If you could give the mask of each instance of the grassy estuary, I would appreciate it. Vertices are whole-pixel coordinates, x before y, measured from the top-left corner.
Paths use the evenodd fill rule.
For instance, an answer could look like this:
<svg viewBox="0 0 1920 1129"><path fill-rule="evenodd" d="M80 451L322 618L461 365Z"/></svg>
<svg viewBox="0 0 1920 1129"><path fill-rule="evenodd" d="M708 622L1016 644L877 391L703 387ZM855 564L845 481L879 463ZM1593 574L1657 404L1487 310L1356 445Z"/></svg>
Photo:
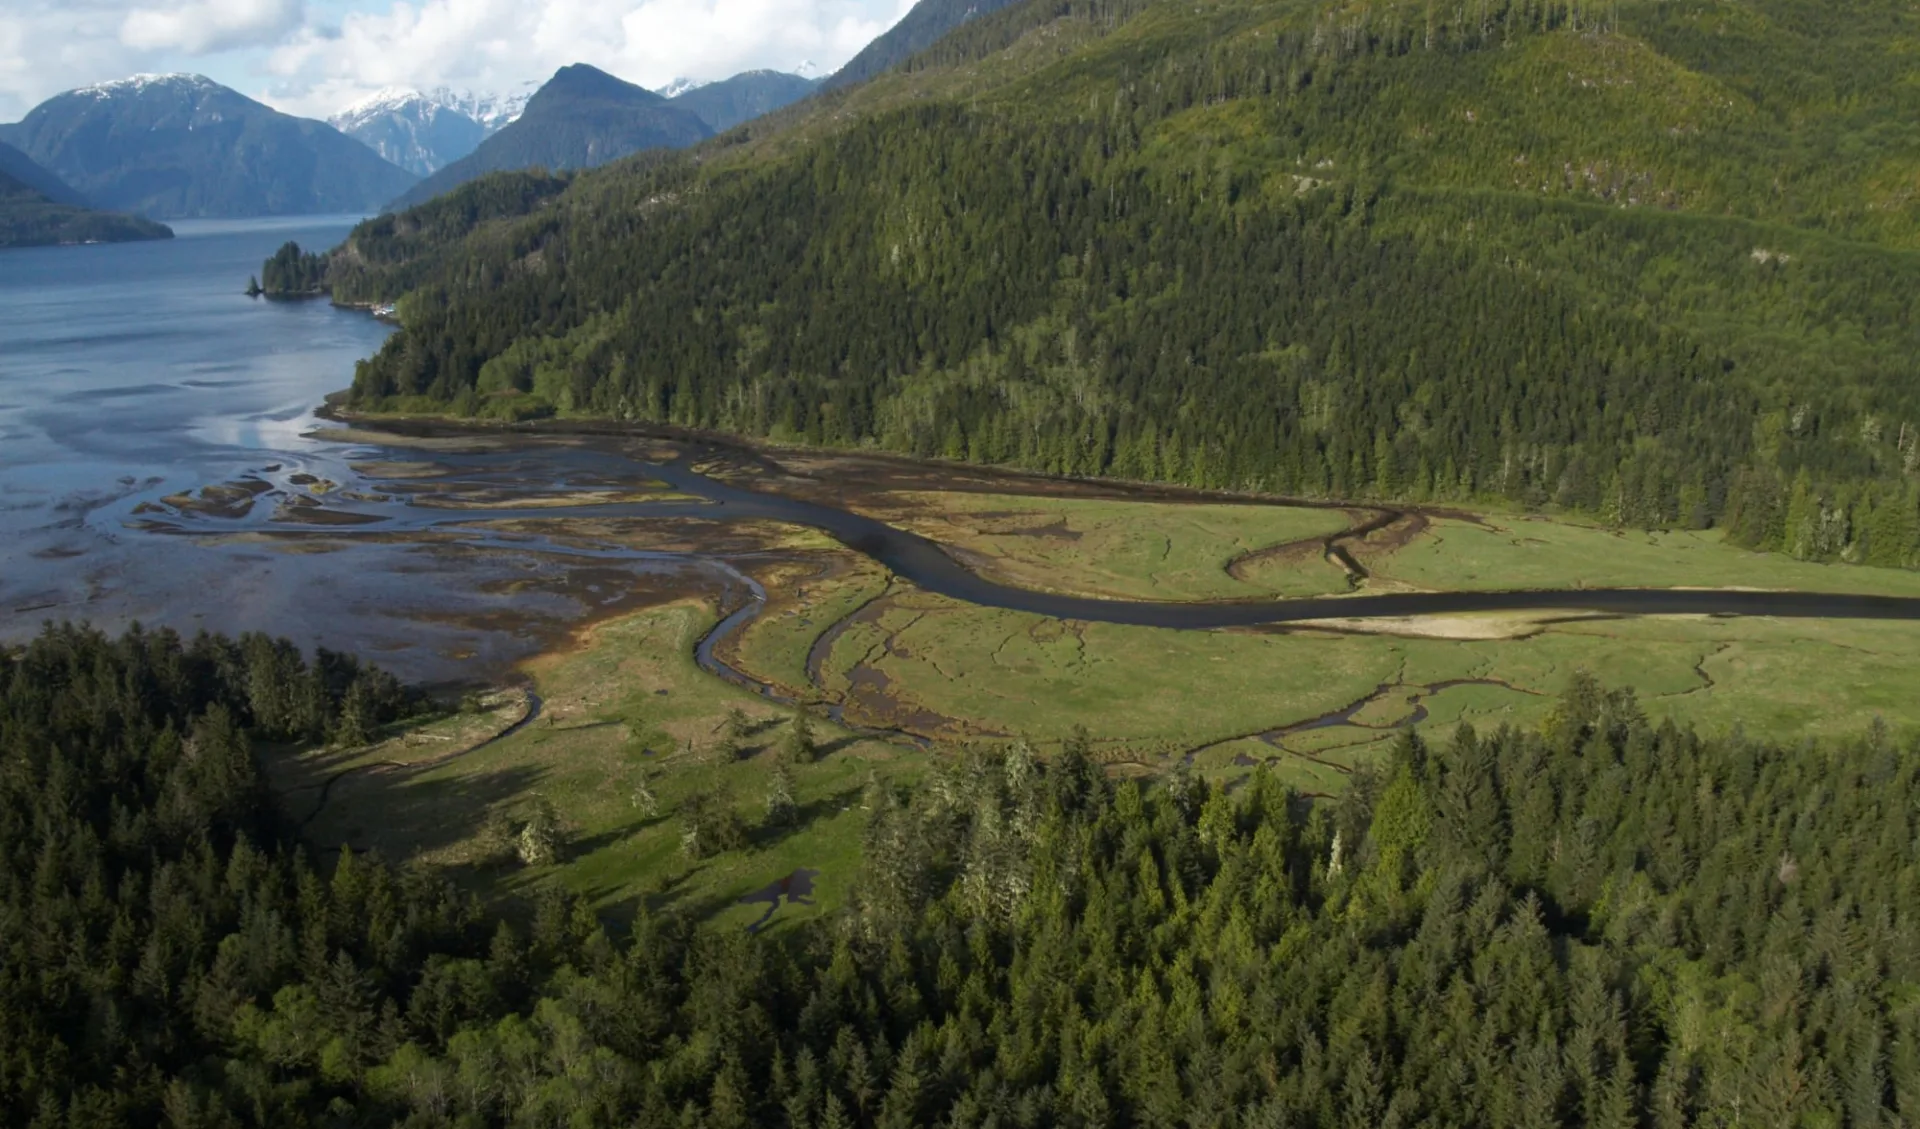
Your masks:
<svg viewBox="0 0 1920 1129"><path fill-rule="evenodd" d="M520 537L565 534L591 544L725 555L759 586L758 611L714 643L710 656L737 684L700 668L696 647L741 600L667 591L638 613L619 613L520 671L539 711L518 728L520 698L349 754L318 750L271 766L312 843L416 860L491 899L516 899L555 886L622 914L636 903L679 906L701 919L745 923L766 910L738 900L803 869L817 871L810 903L782 904L769 923L776 929L845 904L873 785L919 782L970 750L1057 757L1073 746L1114 777L1158 778L1184 769L1224 785L1263 773L1308 795L1343 796L1410 728L1444 742L1463 722L1480 730L1545 725L1576 672L1633 689L1645 717L1780 741L1838 738L1878 722L1901 734L1920 727L1920 711L1901 689L1920 652L1908 622L1516 612L1383 619L1357 616L1267 627L1190 631L1060 619L968 604L932 594L811 530L779 523L593 518L594 507L645 514L627 482L610 478L556 524L502 486L485 495L453 469L428 462L400 468L443 498L477 499ZM951 554L993 576L1110 598L1213 600L1278 593L1737 586L1915 595L1920 583L1912 571L1826 566L1729 546L1716 533L1619 531L1512 515L1298 508L1001 476L980 482L942 468L721 450L700 464L768 491L822 496L941 539ZM777 787L793 805L793 821L697 856L684 850L686 805L754 827ZM544 811L565 848L538 867L520 861L513 836ZM796 760L785 750L803 703L817 756ZM1325 552L1330 539L1348 555L1352 576ZM311 802L319 783L337 776L323 805Z"/></svg>
<svg viewBox="0 0 1920 1129"><path fill-rule="evenodd" d="M760 900L696 926L709 904L689 879L596 915L592 895L610 879L566 858L553 813L532 810L511 838L526 877L568 868L588 897L543 882L519 914L495 915L434 872L349 853L317 865L264 803L254 742L267 736L364 744L364 733L285 731L250 663L201 662L224 644L153 635L117 641L66 629L0 658L1 965L0 1098L10 1122L79 1125L198 1119L215 1123L616 1126L935 1123L1333 1125L1408 1121L1447 1125L1710 1123L1738 1109L1768 1123L1864 1124L1906 1115L1920 1100L1910 988L1919 972L1902 924L1918 911L1908 852L1920 806L1920 753L1878 729L1847 739L1776 744L1649 723L1632 696L1574 677L1537 726L1399 743L1339 798L1309 804L1265 767L1233 791L1183 770L1156 784L1107 778L1077 742L1040 761L1018 748L944 758L907 791L877 772L858 793L824 769L756 820L696 804L717 874L762 836L815 862L858 837L837 892L813 899L811 866L757 891L789 919L769 937L746 932ZM600 640L627 664L615 689L686 688L647 639L615 630ZM590 765L549 789L607 792ZM353 689L312 699L323 715L348 716ZM654 626L682 631L698 620L664 608ZM642 854L648 817L620 816ZM664 734L689 718L676 707L654 713Z"/></svg>

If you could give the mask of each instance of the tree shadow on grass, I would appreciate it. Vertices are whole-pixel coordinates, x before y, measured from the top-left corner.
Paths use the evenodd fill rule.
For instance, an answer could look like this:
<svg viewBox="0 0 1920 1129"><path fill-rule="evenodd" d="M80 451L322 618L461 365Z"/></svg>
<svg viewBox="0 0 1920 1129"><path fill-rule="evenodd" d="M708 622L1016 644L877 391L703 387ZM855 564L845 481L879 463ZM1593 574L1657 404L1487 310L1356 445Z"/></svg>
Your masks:
<svg viewBox="0 0 1920 1129"><path fill-rule="evenodd" d="M843 810L861 794L861 787L853 786L797 806L790 821L780 824L773 824L763 820L749 830L748 839L750 849L762 851L771 849L790 836L805 829L822 817L829 817Z"/></svg>
<svg viewBox="0 0 1920 1129"><path fill-rule="evenodd" d="M627 823L604 830L595 834L568 840L564 856L570 859L593 853L672 821L672 812L663 812L653 816L641 816Z"/></svg>
<svg viewBox="0 0 1920 1129"><path fill-rule="evenodd" d="M548 727L552 733L570 733L611 728L628 724L620 720L597 720L570 724L558 724Z"/></svg>
<svg viewBox="0 0 1920 1129"><path fill-rule="evenodd" d="M359 768L335 775L320 788L282 799L304 840L317 851L328 852L347 846L357 852L375 850L393 863L440 851L474 839L496 808L511 809L535 797L546 771L532 766L515 766L482 772L426 778L423 770Z"/></svg>

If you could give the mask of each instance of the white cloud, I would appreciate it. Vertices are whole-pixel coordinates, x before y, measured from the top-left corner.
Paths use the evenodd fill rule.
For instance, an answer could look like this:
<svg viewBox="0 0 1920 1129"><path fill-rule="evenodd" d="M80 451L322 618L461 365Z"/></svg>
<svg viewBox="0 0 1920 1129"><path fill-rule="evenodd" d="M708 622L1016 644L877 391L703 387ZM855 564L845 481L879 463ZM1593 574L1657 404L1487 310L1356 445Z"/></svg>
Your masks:
<svg viewBox="0 0 1920 1129"><path fill-rule="evenodd" d="M34 104L61 90L141 71L142 56L120 43L119 30L127 5L115 0L0 0L0 120L15 120Z"/></svg>
<svg viewBox="0 0 1920 1129"><path fill-rule="evenodd" d="M528 80L543 80L561 66L584 61L644 86L657 88L680 76L711 80L760 66L786 70L808 59L835 67L892 24L912 5L909 0L554 0L533 4L502 0L402 0L383 12L350 12L336 29L308 29L270 53L266 66L273 75L269 99L297 112L321 115L383 86L404 85L506 90Z"/></svg>
<svg viewBox="0 0 1920 1129"><path fill-rule="evenodd" d="M573 62L585 62L654 89L680 76L711 80L753 68L789 69L808 59L829 72L901 17L911 0L0 0L0 121L12 120L55 92L142 71L197 70L291 112L321 117L385 86L448 87L509 92Z"/></svg>
<svg viewBox="0 0 1920 1129"><path fill-rule="evenodd" d="M275 43L300 26L304 18L304 6L300 0L195 0L189 3L135 8L127 13L121 28L121 41L136 50L151 51L177 50L196 55Z"/></svg>

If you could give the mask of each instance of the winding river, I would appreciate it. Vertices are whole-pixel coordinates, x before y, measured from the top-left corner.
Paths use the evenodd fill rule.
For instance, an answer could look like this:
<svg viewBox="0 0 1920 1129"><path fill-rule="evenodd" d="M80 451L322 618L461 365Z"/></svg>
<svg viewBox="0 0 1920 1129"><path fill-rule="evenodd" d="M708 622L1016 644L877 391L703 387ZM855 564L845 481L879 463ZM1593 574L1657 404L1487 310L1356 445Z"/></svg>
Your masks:
<svg viewBox="0 0 1920 1129"><path fill-rule="evenodd" d="M180 239L158 243L9 251L0 278L0 643L31 636L45 619L87 619L110 631L135 621L187 630L270 630L303 644L365 653L414 681L481 681L560 640L583 620L689 593L718 594L729 615L700 658L719 671L712 644L749 622L765 598L745 566L760 542L729 522L766 520L816 528L922 589L966 603L1073 620L1201 630L1310 620L1523 610L1889 619L1920 619L1920 599L1841 594L1645 589L1356 594L1338 597L1187 603L1088 598L1012 587L974 572L935 542L834 504L833 490L811 491L812 502L698 472L704 458L766 466L754 451L677 437L684 458L642 458L641 433L609 426L482 433L428 429L461 449L420 451L370 436L342 442L315 434L314 407L389 330L363 315L318 304L249 301L237 284L286 238L323 246L337 241L354 217L179 225ZM644 549L590 532L606 524L691 517L719 522L670 546ZM552 507L554 493L652 488L651 501ZM486 492L486 510L438 507L432 483ZM1102 495L1165 502L1223 500L1170 490L1101 486ZM433 463L431 484L368 464ZM979 480L988 473L955 469L931 474ZM174 503L211 485L198 508ZM1047 489L1008 478L998 490Z"/></svg>
<svg viewBox="0 0 1920 1129"><path fill-rule="evenodd" d="M935 541L864 516L817 503L745 489L696 473L683 462L647 467L647 473L713 505L725 516L776 520L816 528L924 590L970 604L1072 620L1179 629L1209 629L1344 618L1386 618L1502 611L1578 611L1628 615L1759 615L1794 618L1920 619L1920 598L1843 594L1706 589L1635 588L1461 592L1409 592L1218 602L1158 602L1078 597L1007 586L967 569Z"/></svg>
<svg viewBox="0 0 1920 1129"><path fill-rule="evenodd" d="M695 646L694 659L708 672L777 701L793 704L778 688L724 658L725 645L763 611L768 595L759 582L719 555L650 552L563 536L571 521L642 523L678 518L793 524L819 530L922 590L973 605L1078 621L1197 630L1354 618L1390 618L1500 611L1557 611L1633 615L1769 616L1795 618L1920 619L1920 598L1828 593L1646 588L1391 593L1219 602L1159 602L1079 597L1010 586L973 572L935 541L847 509L728 482L695 468L710 459L761 458L738 447L692 446L670 461L650 461L631 454L626 442L603 435L580 440L528 435L508 450L434 454L436 493L484 493L499 500L480 511L442 508L430 495L410 497L394 483L363 483L355 498L329 505L366 523L356 529L417 536L448 535L497 550L670 564L676 560L705 572L708 587L719 584L724 616ZM557 494L642 484L663 484L670 493L648 501L516 507L510 499L527 491ZM835 722L874 736L925 744L927 735L896 728L874 729L847 715L845 703L828 703L825 711ZM1399 519L1399 513L1363 517L1354 528L1327 540L1330 554L1342 538ZM1259 736L1278 748L1295 730L1340 722L1332 716ZM429 427L425 432L444 440L462 433ZM1166 491L1142 490L1141 496L1168 501ZM510 533L497 529L500 521L516 522ZM1427 697L1445 686L1421 687Z"/></svg>
<svg viewBox="0 0 1920 1129"><path fill-rule="evenodd" d="M532 446L518 451L508 476L488 468L492 455L449 455L436 458L474 475L475 483L538 482L550 488L635 479L659 481L699 502L646 502L447 512L416 506L348 506L380 520L380 528L424 530L499 520L702 518L790 523L816 529L926 591L970 604L1070 620L1177 629L1210 629L1347 618L1385 618L1509 611L1560 611L1634 615L1754 615L1793 618L1920 619L1920 598L1835 593L1679 588L1604 588L1439 592L1402 592L1234 601L1144 601L1083 597L1008 586L969 570L936 541L841 508L728 483L695 470L693 454L665 463L640 461L599 446Z"/></svg>
<svg viewBox="0 0 1920 1129"><path fill-rule="evenodd" d="M646 521L689 517L723 521L772 521L817 529L925 591L974 605L1086 622L1197 630L1348 618L1385 618L1509 611L1561 611L1635 615L1752 615L1795 618L1920 619L1920 597L1813 592L1683 588L1603 588L1381 593L1223 601L1152 601L1076 596L1006 585L970 570L934 540L846 509L730 483L693 469L714 447L664 462L644 461L621 452L618 443L554 443L531 437L509 451L451 452L426 456L452 475L434 479L436 487L559 493L638 483L660 483L694 501L662 500L517 507L509 503L478 509L444 508L390 481L361 480L325 508L345 525L323 531L329 541L376 533L384 543L398 534L452 533L470 545L666 563L712 559L690 554L563 547L523 533L502 536L488 529L495 522ZM285 521L262 510L256 517L178 532L231 533L235 527L317 534L310 524ZM749 578L728 568L728 581L758 590ZM396 456L394 451L359 449L349 457ZM277 468L256 475L278 493Z"/></svg>

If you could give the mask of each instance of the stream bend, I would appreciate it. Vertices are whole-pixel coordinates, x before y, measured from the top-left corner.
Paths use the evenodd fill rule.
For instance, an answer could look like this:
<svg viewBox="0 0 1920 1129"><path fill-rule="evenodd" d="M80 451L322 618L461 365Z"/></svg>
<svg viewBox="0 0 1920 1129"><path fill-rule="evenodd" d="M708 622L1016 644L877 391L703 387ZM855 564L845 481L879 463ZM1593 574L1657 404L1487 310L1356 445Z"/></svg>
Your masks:
<svg viewBox="0 0 1920 1129"><path fill-rule="evenodd" d="M1344 618L1391 618L1507 611L1591 612L1618 615L1695 615L1904 620L1920 619L1920 597L1786 591L1654 588L1523 589L1461 592L1401 592L1227 601L1148 601L1077 596L1022 588L994 581L965 567L937 541L836 506L735 485L696 471L691 455L653 464L604 447L571 447L519 452L506 467L484 455L439 454L438 461L489 485L505 485L536 469L559 483L652 480L691 500L459 510L395 501L340 501L329 507L363 522L367 531L457 530L473 540L494 540L485 526L503 520L590 518L609 521L689 517L722 521L771 521L815 528L927 592L972 605L1096 623L1201 630ZM1402 516L1384 510L1370 523L1328 539L1334 543ZM699 555L613 549L595 555L667 558ZM523 548L538 538L512 538Z"/></svg>
<svg viewBox="0 0 1920 1129"><path fill-rule="evenodd" d="M1344 618L1389 618L1508 611L1583 611L1621 615L1695 615L1904 620L1920 619L1920 598L1836 593L1657 588L1525 589L1465 592L1404 592L1223 602L1165 602L1094 598L1025 589L999 583L967 569L935 541L864 516L819 503L743 489L699 474L682 462L648 468L678 491L704 499L709 517L781 521L816 528L926 591L974 605L1099 623L1198 630Z"/></svg>

